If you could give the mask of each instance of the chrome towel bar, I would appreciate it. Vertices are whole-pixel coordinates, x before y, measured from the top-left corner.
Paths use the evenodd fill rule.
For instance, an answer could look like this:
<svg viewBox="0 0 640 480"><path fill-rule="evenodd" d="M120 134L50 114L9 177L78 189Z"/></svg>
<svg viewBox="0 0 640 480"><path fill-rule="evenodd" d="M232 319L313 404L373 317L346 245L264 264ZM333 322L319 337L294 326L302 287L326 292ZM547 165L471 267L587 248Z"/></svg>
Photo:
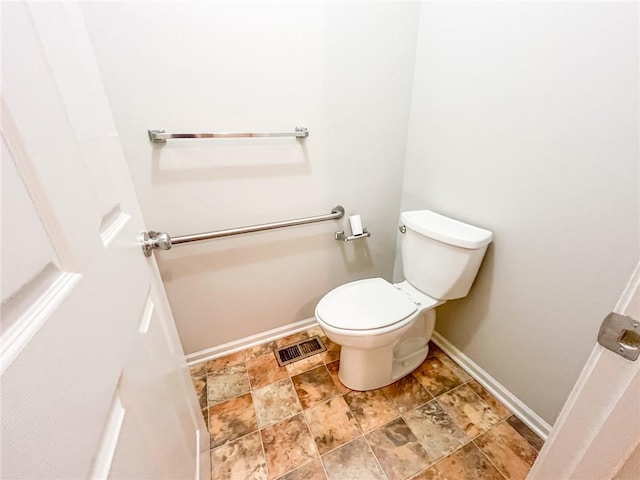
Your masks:
<svg viewBox="0 0 640 480"><path fill-rule="evenodd" d="M142 249L145 256L150 257L153 249L169 250L173 246L193 242L249 233L320 222L330 220L339 219L343 217L345 212L344 208L339 205L332 209L330 214L256 225L196 234L177 236L172 238L168 233L151 231L142 233L141 244Z"/></svg>
<svg viewBox="0 0 640 480"><path fill-rule="evenodd" d="M167 133L163 130L148 130L148 135L151 142L158 144L165 144L167 139L189 139L212 138L242 138L265 137L288 137L305 138L309 136L308 128L304 127L295 127L295 132L267 133L182 133Z"/></svg>

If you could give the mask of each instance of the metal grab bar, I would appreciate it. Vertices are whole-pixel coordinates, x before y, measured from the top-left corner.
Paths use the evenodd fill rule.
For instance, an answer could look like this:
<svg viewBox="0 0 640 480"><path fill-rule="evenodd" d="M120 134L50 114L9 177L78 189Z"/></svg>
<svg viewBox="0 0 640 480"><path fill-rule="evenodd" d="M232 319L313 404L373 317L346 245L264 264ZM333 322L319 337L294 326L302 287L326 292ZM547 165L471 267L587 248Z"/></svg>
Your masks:
<svg viewBox="0 0 640 480"><path fill-rule="evenodd" d="M308 128L304 127L295 127L295 132L267 133L184 133L167 133L163 130L148 130L148 135L151 142L158 144L165 144L167 139L222 138L242 138L265 137L288 137L305 138L309 136Z"/></svg>
<svg viewBox="0 0 640 480"><path fill-rule="evenodd" d="M189 235L176 236L172 238L168 233L151 231L142 233L141 245L144 255L150 257L153 249L169 250L173 246L198 241L207 240L248 233L251 233L275 229L319 222L330 220L339 219L343 217L345 212L344 208L339 205L332 209L330 214L316 216L284 221L263 224Z"/></svg>

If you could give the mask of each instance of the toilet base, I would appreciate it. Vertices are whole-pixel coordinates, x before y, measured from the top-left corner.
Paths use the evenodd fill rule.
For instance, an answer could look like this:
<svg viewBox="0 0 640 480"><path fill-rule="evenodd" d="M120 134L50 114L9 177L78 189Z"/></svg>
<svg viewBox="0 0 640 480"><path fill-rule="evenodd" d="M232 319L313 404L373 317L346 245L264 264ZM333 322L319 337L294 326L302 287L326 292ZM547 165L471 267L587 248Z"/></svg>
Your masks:
<svg viewBox="0 0 640 480"><path fill-rule="evenodd" d="M371 390L383 387L392 383L409 374L419 366L427 357L429 349L428 343L435 325L435 310L431 309L421 314L414 324L395 341L387 345L373 349L369 348L364 349L351 346L342 346L338 376L341 382L350 389L361 391Z"/></svg>

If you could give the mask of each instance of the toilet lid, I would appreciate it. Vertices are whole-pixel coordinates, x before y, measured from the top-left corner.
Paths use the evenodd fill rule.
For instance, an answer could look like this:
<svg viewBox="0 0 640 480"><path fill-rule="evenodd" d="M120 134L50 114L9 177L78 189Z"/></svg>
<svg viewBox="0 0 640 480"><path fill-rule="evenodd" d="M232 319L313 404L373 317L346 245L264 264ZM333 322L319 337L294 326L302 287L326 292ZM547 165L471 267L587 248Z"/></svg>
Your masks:
<svg viewBox="0 0 640 480"><path fill-rule="evenodd" d="M367 330L385 327L403 320L417 311L417 305L391 284L382 278L373 278L348 283L336 288L327 294L321 299L316 308L316 314L322 321L335 328L351 330Z"/></svg>

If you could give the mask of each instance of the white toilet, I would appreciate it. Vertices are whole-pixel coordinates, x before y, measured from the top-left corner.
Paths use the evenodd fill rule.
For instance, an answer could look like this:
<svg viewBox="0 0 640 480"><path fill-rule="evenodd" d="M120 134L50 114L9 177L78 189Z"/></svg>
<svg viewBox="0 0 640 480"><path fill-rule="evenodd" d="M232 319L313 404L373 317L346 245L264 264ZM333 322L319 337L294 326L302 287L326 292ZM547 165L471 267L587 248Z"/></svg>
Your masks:
<svg viewBox="0 0 640 480"><path fill-rule="evenodd" d="M402 212L400 229L403 234L401 246L403 268L406 281L394 285L379 277L351 282L333 289L320 300L315 309L316 319L329 338L341 346L339 378L344 385L354 390L372 390L392 383L408 374L420 365L428 355L428 346L435 324L435 308L448 300L466 296L475 278L487 248L493 237L492 232L426 210Z"/></svg>

